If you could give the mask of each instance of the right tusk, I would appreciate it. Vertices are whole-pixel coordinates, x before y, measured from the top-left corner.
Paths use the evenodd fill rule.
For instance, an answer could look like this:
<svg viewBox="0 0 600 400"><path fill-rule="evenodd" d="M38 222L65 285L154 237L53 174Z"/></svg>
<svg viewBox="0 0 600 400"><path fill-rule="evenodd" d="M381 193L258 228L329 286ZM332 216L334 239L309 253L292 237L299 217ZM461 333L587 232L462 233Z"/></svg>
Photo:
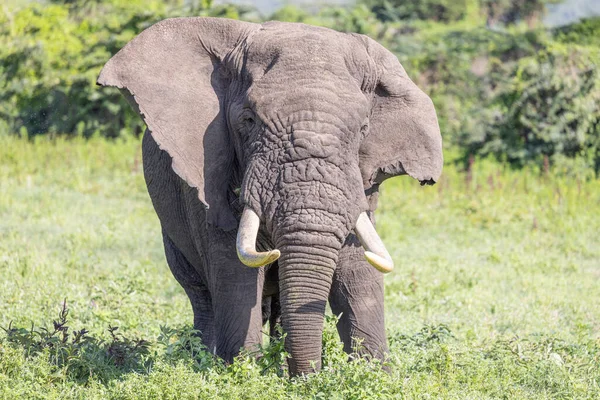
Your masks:
<svg viewBox="0 0 600 400"><path fill-rule="evenodd" d="M381 239L377 233L366 212L362 212L359 216L355 228L355 232L358 238L365 250L365 257L370 264L382 273L388 273L392 271L394 267L392 259Z"/></svg>
<svg viewBox="0 0 600 400"><path fill-rule="evenodd" d="M271 263L277 260L280 256L280 251L276 249L266 252L257 252L255 246L260 223L260 220L257 214L249 208L245 207L240 221L236 243L237 253L241 262L247 266L252 267L260 267Z"/></svg>

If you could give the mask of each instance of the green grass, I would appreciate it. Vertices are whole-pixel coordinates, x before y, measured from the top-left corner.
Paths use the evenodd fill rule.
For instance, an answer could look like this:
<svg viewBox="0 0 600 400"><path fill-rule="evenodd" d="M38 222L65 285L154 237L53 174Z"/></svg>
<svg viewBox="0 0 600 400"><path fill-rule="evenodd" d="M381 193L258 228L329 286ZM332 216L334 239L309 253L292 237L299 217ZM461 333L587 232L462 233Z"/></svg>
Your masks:
<svg viewBox="0 0 600 400"><path fill-rule="evenodd" d="M158 223L145 190L138 140L108 142L100 139L51 142L43 139L33 143L13 138L0 138L0 299L0 325L10 331L0 331L0 398L149 398L305 399L402 398L497 399L600 398L600 182L571 180L532 171L512 171L488 160L475 163L470 177L447 165L442 181L434 187L422 187L409 178L400 178L384 183L378 215L378 228L396 262L396 270L386 278L386 317L391 349L390 374L381 373L376 365L361 361L347 362L334 333L334 318L330 318L326 330L324 371L306 378L290 379L278 376L282 344L272 344L261 361L246 355L228 367L206 354L190 331L192 312L184 293L169 272L164 259ZM59 331L52 335L64 298L68 307L68 333L85 328L89 333L79 342ZM108 327L120 327L113 339ZM136 348L136 338L149 342Z"/></svg>

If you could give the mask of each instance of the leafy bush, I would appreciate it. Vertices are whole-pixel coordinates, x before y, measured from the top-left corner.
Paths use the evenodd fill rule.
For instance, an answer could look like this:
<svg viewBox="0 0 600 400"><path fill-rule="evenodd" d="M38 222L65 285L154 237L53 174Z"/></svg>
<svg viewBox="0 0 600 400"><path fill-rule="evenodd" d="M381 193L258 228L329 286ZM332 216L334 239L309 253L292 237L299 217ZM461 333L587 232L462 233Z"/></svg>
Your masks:
<svg viewBox="0 0 600 400"><path fill-rule="evenodd" d="M534 23L545 13L547 4L557 3L562 0L480 0L482 6L485 10L488 17L488 23L492 24L496 22L501 21L507 24L513 24L521 20L525 20L530 26Z"/></svg>
<svg viewBox="0 0 600 400"><path fill-rule="evenodd" d="M580 22L563 26L555 29L555 36L557 40L563 43L572 43L582 45L600 46L600 17L582 19Z"/></svg>
<svg viewBox="0 0 600 400"><path fill-rule="evenodd" d="M600 71L596 62L600 52L571 46L567 47L555 45L541 51L534 56L521 59L510 84L503 88L492 101L479 135L475 132L470 133L465 143L467 151L484 155L492 154L519 167L533 161L541 166L548 160L565 168L571 172L584 172L589 168L598 173L600 168ZM579 159L574 163L567 159Z"/></svg>
<svg viewBox="0 0 600 400"><path fill-rule="evenodd" d="M317 13L288 4L269 18L324 26L343 31L363 33L375 38L396 53L414 81L431 96L436 106L446 148L459 148L466 160L472 155L494 155L518 167L530 162L541 164L546 160L572 170L591 167L598 171L597 140L597 71L600 31L600 18L592 18L550 31L542 29L526 30L521 26L497 30L484 26L482 15L492 20L502 17L508 23L542 12L546 4L555 0L505 0L498 2L483 0L421 0L413 2L370 0L351 7L323 7ZM154 22L171 16L206 15L261 21L252 7L212 4L212 0L132 0L53 0L49 5L31 4L18 10L0 8L0 42L7 44L0 47L0 130L30 137L43 134L117 137L142 132L143 124L115 88L96 88L95 81L102 65L128 41Z"/></svg>
<svg viewBox="0 0 600 400"><path fill-rule="evenodd" d="M471 14L473 9L479 11L486 15L488 24L494 24L500 21L506 24L514 24L520 21L524 20L531 25L538 20L545 13L547 4L560 2L562 0L460 0L456 1L450 0L418 0L414 1L392 0L363 0L368 5L381 21L414 20L429 20L448 23L461 20Z"/></svg>
<svg viewBox="0 0 600 400"><path fill-rule="evenodd" d="M310 14L305 10L299 7L292 4L287 4L277 10L273 13L269 19L287 22L303 22L310 18Z"/></svg>
<svg viewBox="0 0 600 400"><path fill-rule="evenodd" d="M400 60L413 80L430 95L435 104L445 145L449 148L465 144L459 138L470 135L480 126L480 121L489 111L485 106L498 90L508 82L518 60L524 57L533 55L547 43L547 36L544 31L538 31L522 33L498 32L481 27L471 28L462 28L450 27L442 29L431 27L423 29L417 26L414 32L400 35L389 46L398 54Z"/></svg>
<svg viewBox="0 0 600 400"><path fill-rule="evenodd" d="M496 31L481 27L473 28L468 27L413 24L413 29L399 35L388 45L396 52L409 74L432 98L436 106L446 147L460 147L464 162L473 155L493 155L517 167L532 163L543 167L550 163L557 165L565 172L585 175L590 171L599 171L598 143L600 139L598 101L598 64L600 50L594 43L597 26L591 21L586 21L568 28L562 28L555 32L516 29Z"/></svg>
<svg viewBox="0 0 600 400"><path fill-rule="evenodd" d="M135 371L142 372L149 368L150 362L148 356L150 343L141 339L131 339L117 333L118 327L109 327L110 340L105 340L90 336L86 329L69 332L68 319L68 311L65 300L57 319L52 322L53 329L32 326L31 329L11 327L3 328L6 335L4 339L10 346L23 349L26 357L30 358L42 356L47 358L48 362L55 370L55 375L63 376L81 382L85 382L93 375L105 380L119 372Z"/></svg>
<svg viewBox="0 0 600 400"><path fill-rule="evenodd" d="M7 125L4 129L30 136L41 134L75 134L87 136L97 133L109 137L119 136L127 132L140 133L143 127L142 122L116 89L98 90L95 84L98 73L106 61L138 33L152 24L167 17L193 15L213 15L234 18L240 18L240 11L232 6L222 6L213 8L211 0L194 1L172 0L168 2L134 0L130 1L118 0L64 0L49 5L31 4L18 10L0 8L0 41L4 44L0 48L0 118ZM241 12L251 11L245 7Z"/></svg>
<svg viewBox="0 0 600 400"><path fill-rule="evenodd" d="M418 0L414 1L392 0L374 0L366 2L381 21L392 21L412 19L431 20L446 22L461 20L466 14L469 0Z"/></svg>

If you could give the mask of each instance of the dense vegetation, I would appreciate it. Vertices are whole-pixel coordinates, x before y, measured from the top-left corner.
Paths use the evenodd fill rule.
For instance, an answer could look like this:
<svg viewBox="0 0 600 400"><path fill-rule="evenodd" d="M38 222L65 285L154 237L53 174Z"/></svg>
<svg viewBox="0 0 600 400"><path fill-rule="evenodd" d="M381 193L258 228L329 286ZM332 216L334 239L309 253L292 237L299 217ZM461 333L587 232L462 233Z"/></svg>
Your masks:
<svg viewBox="0 0 600 400"><path fill-rule="evenodd" d="M189 327L193 317L186 295L170 273L164 259L158 222L146 193L140 162L140 139L130 138L107 141L100 138L67 140L39 137L31 141L13 137L0 138L0 275L0 334L0 398L205 399L361 399L418 398L597 399L600 395L600 288L598 284L600 251L600 180L576 180L549 175L541 178L535 170L514 171L492 162L475 162L467 175L448 165L438 186L422 187L411 178L400 178L384 183L377 226L398 266L385 280L386 322L391 349L390 374L382 373L377 365L361 361L347 362L330 317L325 336L324 371L303 380L283 378L278 367L284 355L280 342L269 344L260 360L246 355L227 367L206 353ZM65 298L69 314L61 313Z"/></svg>
<svg viewBox="0 0 600 400"><path fill-rule="evenodd" d="M569 26L549 30L536 23L549 0L507 0L496 2L484 0L421 0L415 1L367 0L352 7L324 7L314 14L289 4L266 18L247 7L224 5L216 6L209 0L130 1L54 0L45 4L31 3L18 7L0 8L0 39L5 46L0 47L0 134L16 132L27 137L43 134L117 137L142 132L142 124L116 90L96 88L95 79L103 63L135 35L156 21L171 16L206 15L253 20L275 19L323 25L339 30L365 33L379 40L396 53L412 78L432 96L437 107L446 148L459 148L464 162L472 155L490 155L519 167L532 163L539 166L556 165L566 174L581 176L600 173L600 73L598 69L600 18L584 20Z"/></svg>
<svg viewBox="0 0 600 400"><path fill-rule="evenodd" d="M49 0L45 2L11 0L0 8L0 274L0 398L178 398L285 399L448 398L596 399L600 397L600 218L600 69L600 17L553 29L544 28L539 21L548 0L413 0L364 0L351 7L323 7L317 12L288 5L265 17L250 7L212 4L211 0ZM246 353L229 366L207 354L189 325L193 316L186 296L165 265L158 224L143 183L139 137L142 125L117 90L97 88L94 80L106 60L143 29L162 18L190 15L209 15L258 21L273 19L308 23L370 35L396 53L414 81L434 99L446 145L446 168L438 185L422 188L406 177L384 183L377 227L399 268L386 278L386 323L391 350L388 375L378 365L360 360L348 363L334 332L335 317L329 315L324 340L324 371L306 378L287 379L280 368L285 355L281 341L266 344L260 359Z"/></svg>

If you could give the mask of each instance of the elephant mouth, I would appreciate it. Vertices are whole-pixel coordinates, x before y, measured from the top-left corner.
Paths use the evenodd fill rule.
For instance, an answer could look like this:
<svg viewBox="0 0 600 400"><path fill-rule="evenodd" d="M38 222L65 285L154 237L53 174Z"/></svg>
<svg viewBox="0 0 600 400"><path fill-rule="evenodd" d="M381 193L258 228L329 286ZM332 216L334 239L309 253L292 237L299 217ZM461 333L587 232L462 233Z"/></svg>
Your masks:
<svg viewBox="0 0 600 400"><path fill-rule="evenodd" d="M271 263L277 260L281 254L279 250L275 249L264 252L260 252L256 250L256 240L260 224L260 218L252 209L246 206L243 211L239 226L236 243L237 253L241 262L247 266L252 267L260 267ZM394 266L392 259L366 212L362 212L357 219L354 230L360 242L365 250L364 254L366 259L374 268L383 273L388 273L392 271Z"/></svg>

